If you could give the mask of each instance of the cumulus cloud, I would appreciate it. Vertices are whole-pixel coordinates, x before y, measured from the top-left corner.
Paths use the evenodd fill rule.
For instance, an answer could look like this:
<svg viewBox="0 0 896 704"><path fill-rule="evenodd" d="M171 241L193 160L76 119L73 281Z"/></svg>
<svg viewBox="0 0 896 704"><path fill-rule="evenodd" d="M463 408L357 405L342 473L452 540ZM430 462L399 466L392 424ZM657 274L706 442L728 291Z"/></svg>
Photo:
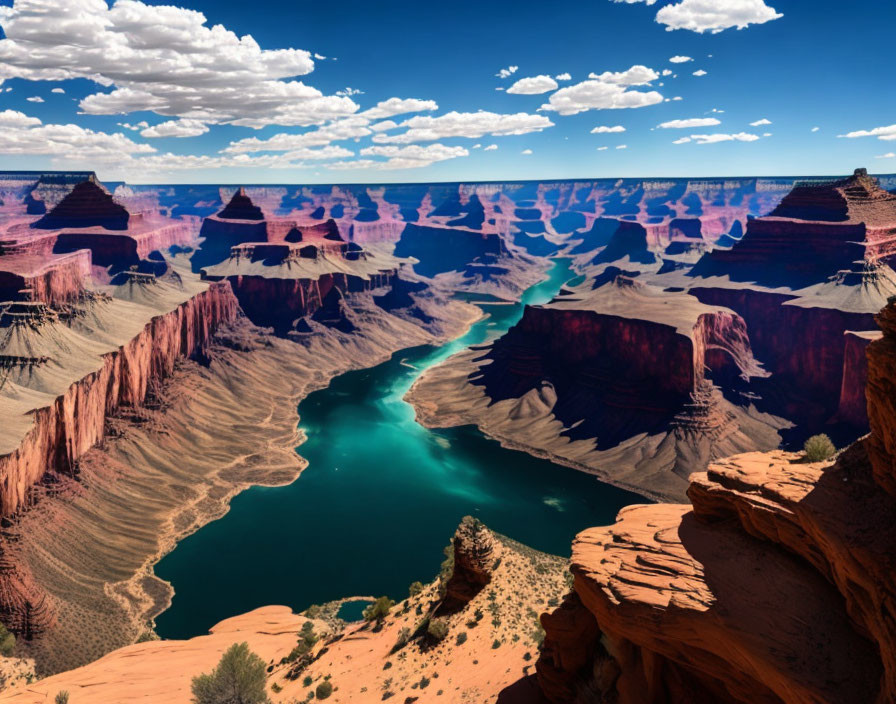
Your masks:
<svg viewBox="0 0 896 704"><path fill-rule="evenodd" d="M752 24L761 24L781 18L783 15L767 5L764 0L682 0L681 2L664 6L657 12L656 22L666 25L667 31L683 29L699 33L709 32L715 34L730 28L744 29Z"/></svg>
<svg viewBox="0 0 896 704"><path fill-rule="evenodd" d="M469 155L468 150L462 147L447 146L440 144L432 144L424 146L419 145L395 146L370 146L361 150L360 155L368 157L385 157L384 161L372 159L361 159L350 161L336 162L325 165L327 169L338 170L371 169L388 170L418 168L429 166L433 163Z"/></svg>
<svg viewBox="0 0 896 704"><path fill-rule="evenodd" d="M566 81L571 80L571 74L567 72L566 72L559 74L554 77L557 81Z"/></svg>
<svg viewBox="0 0 896 704"><path fill-rule="evenodd" d="M760 137L754 134L741 132L730 134L725 133L703 134L694 134L689 137L681 138L673 143L680 144L692 141L698 144L711 144L730 141L749 142L758 141Z"/></svg>
<svg viewBox="0 0 896 704"><path fill-rule="evenodd" d="M680 55L675 56L671 57L670 56L669 61L673 63L683 63L693 61L692 57Z"/></svg>
<svg viewBox="0 0 896 704"><path fill-rule="evenodd" d="M49 155L76 154L80 159L101 162L118 161L131 155L152 153L156 150L149 145L136 143L122 134L93 131L74 124L44 124L38 119L13 110L0 111L0 154L33 155Z"/></svg>
<svg viewBox="0 0 896 704"><path fill-rule="evenodd" d="M665 129L673 129L690 128L712 126L722 124L717 118L691 118L689 119L678 119L665 122L658 125L658 128Z"/></svg>
<svg viewBox="0 0 896 704"><path fill-rule="evenodd" d="M372 124L369 127L371 131L376 132L386 131L398 128L398 123L392 120L383 120L383 121Z"/></svg>
<svg viewBox="0 0 896 704"><path fill-rule="evenodd" d="M750 123L750 125L754 127L768 125L772 124L773 123L769 120L764 118Z"/></svg>
<svg viewBox="0 0 896 704"><path fill-rule="evenodd" d="M38 103L43 103L45 102L43 98L39 96L32 96L25 99L29 102Z"/></svg>
<svg viewBox="0 0 896 704"><path fill-rule="evenodd" d="M372 138L375 143L407 144L430 141L453 137L462 137L477 139L487 135L498 136L527 134L541 131L554 125L550 119L541 115L535 115L522 112L514 114L501 114L485 111L466 113L453 111L440 116L416 116L402 122L398 127L405 128L404 132L392 135L378 134Z"/></svg>
<svg viewBox="0 0 896 704"><path fill-rule="evenodd" d="M151 127L142 130L140 135L146 138L177 137L192 137L201 135L206 133L210 130L202 121L188 119L167 121Z"/></svg>
<svg viewBox="0 0 896 704"><path fill-rule="evenodd" d="M854 131L841 135L837 137L844 138L877 137L879 140L888 141L896 140L896 124L893 125L878 127L868 130L862 130ZM817 127L811 131L817 131Z"/></svg>
<svg viewBox="0 0 896 704"><path fill-rule="evenodd" d="M503 68L495 75L500 78L507 78L512 75L518 71L519 67L515 65L511 65L506 68Z"/></svg>
<svg viewBox="0 0 896 704"><path fill-rule="evenodd" d="M526 149L522 151L521 154L525 155L529 155L533 154L533 151L530 149Z"/></svg>
<svg viewBox="0 0 896 704"><path fill-rule="evenodd" d="M381 129L390 129L398 126L390 120L391 126L382 123L369 127L369 120L358 116L354 116L333 122L319 128L300 134L279 133L265 140L253 137L233 142L223 151L228 154L262 152L283 152L303 148L325 146L335 141L350 139L356 139L370 135L377 126Z"/></svg>
<svg viewBox="0 0 896 704"><path fill-rule="evenodd" d="M60 94L64 94L65 92L66 91L62 88L60 87L56 87L51 90L51 93Z"/></svg>
<svg viewBox="0 0 896 704"><path fill-rule="evenodd" d="M542 105L539 110L557 112L562 115L571 115L594 109L619 109L644 107L662 102L664 97L657 91L640 91L630 90L622 85L595 80L588 80L577 84L560 89L550 96L548 103Z"/></svg>
<svg viewBox="0 0 896 704"><path fill-rule="evenodd" d="M541 94L555 90L560 86L555 79L547 75L538 75L538 76L522 78L518 80L506 90L507 93L528 95Z"/></svg>
<svg viewBox="0 0 896 704"><path fill-rule="evenodd" d="M297 49L263 50L250 35L240 37L220 25L209 27L202 12L166 5L151 6L137 0L118 0L110 8L104 0L30 0L17 2L4 13L3 28L7 39L0 40L0 79L55 80L86 78L110 91L92 93L79 102L81 111L91 114L122 114L146 109L164 116L201 120L207 123L230 122L257 128L270 124L309 125L353 113L359 108L349 97L324 94L300 81L286 80L312 72L315 64L309 52Z"/></svg>
<svg viewBox="0 0 896 704"><path fill-rule="evenodd" d="M424 112L438 110L438 105L435 101L412 98L405 99L395 97L379 102L376 106L359 113L360 116L373 120L377 120L403 114L418 112Z"/></svg>
<svg viewBox="0 0 896 704"><path fill-rule="evenodd" d="M598 126L589 131L593 134L616 133L626 132L626 127L619 125L613 126Z"/></svg>
<svg viewBox="0 0 896 704"><path fill-rule="evenodd" d="M614 84L625 86L633 86L646 85L659 78L659 74L654 70L642 65L635 65L625 71L621 72L611 72L607 71L600 74L590 73L587 78L605 83Z"/></svg>
<svg viewBox="0 0 896 704"><path fill-rule="evenodd" d="M490 144L484 148L484 151L493 151L498 149L498 146L495 144Z"/></svg>
<svg viewBox="0 0 896 704"><path fill-rule="evenodd" d="M697 69L699 70L693 72L693 75L699 77L707 75L706 71L701 69Z"/></svg>

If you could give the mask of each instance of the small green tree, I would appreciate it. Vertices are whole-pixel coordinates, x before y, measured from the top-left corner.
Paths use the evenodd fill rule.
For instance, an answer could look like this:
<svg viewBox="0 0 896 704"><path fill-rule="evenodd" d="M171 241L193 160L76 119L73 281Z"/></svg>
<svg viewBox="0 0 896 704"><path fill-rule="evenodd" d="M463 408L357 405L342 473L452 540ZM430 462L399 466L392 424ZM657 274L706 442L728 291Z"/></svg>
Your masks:
<svg viewBox="0 0 896 704"><path fill-rule="evenodd" d="M363 611L363 618L370 622L376 621L379 625L383 622L394 604L393 600L386 596L381 596L372 604Z"/></svg>
<svg viewBox="0 0 896 704"><path fill-rule="evenodd" d="M328 681L322 681L316 688L315 692L317 699L326 699L332 694L333 690L333 685Z"/></svg>
<svg viewBox="0 0 896 704"><path fill-rule="evenodd" d="M66 690L62 690L56 694L55 699L55 704L69 704L69 694Z"/></svg>
<svg viewBox="0 0 896 704"><path fill-rule="evenodd" d="M247 642L231 645L223 655L217 667L210 673L194 677L191 686L194 704L270 704L266 691L266 664L260 657L250 651Z"/></svg>
<svg viewBox="0 0 896 704"><path fill-rule="evenodd" d="M15 648L16 642L15 636L0 622L0 655L7 657L11 656L13 653Z"/></svg>
<svg viewBox="0 0 896 704"><path fill-rule="evenodd" d="M805 443L804 448L806 459L810 462L818 462L828 459L836 453L836 449L831 440L826 434L819 434L809 438Z"/></svg>
<svg viewBox="0 0 896 704"><path fill-rule="evenodd" d="M415 581L410 584L409 589L409 596L414 597L420 594L424 590L424 585L419 581Z"/></svg>

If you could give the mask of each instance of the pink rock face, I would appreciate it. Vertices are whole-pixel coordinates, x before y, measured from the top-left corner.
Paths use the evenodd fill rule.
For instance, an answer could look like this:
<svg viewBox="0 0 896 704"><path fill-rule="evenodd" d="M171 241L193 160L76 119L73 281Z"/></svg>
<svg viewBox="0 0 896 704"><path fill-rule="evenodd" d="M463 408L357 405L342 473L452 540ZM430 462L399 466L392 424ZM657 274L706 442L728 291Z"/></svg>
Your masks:
<svg viewBox="0 0 896 704"><path fill-rule="evenodd" d="M837 420L845 422L859 428L864 428L868 426L867 404L866 399L867 371L867 350L872 341L881 337L880 333L859 333L848 331L844 335L844 360L839 404L837 414Z"/></svg>
<svg viewBox="0 0 896 704"><path fill-rule="evenodd" d="M91 261L90 252L86 250L79 250L70 254L41 256L35 255L16 255L0 257L0 300L28 299L45 302L50 305L62 304L77 299L91 275Z"/></svg>
<svg viewBox="0 0 896 704"><path fill-rule="evenodd" d="M33 427L16 450L0 458L0 516L9 517L29 504L30 488L41 482L47 472L71 472L80 456L102 439L107 415L121 406L142 404L152 383L171 373L177 360L200 352L219 325L235 319L238 307L228 284L215 284L170 312L152 319L139 334L116 352L105 355L102 368L74 384L50 405L33 412Z"/></svg>

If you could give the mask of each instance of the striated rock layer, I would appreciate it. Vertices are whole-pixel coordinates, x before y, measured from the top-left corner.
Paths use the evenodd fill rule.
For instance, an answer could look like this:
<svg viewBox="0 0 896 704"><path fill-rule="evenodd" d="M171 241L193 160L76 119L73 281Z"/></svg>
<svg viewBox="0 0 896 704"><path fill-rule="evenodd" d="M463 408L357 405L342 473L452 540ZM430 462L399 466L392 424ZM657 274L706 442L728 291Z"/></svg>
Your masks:
<svg viewBox="0 0 896 704"><path fill-rule="evenodd" d="M896 380L896 299L878 317L884 336L869 345L867 406L873 433L828 462L810 463L794 452L747 453L712 464L706 472L693 475L688 493L693 505L635 506L622 510L614 526L586 530L575 539L572 562L574 590L560 609L542 618L548 636L538 663L539 683L551 702L600 701L636 704L692 702L845 703L892 702L896 696L896 623L893 619L896 564L896 542L887 527L896 520L893 476L896 465L894 387Z"/></svg>

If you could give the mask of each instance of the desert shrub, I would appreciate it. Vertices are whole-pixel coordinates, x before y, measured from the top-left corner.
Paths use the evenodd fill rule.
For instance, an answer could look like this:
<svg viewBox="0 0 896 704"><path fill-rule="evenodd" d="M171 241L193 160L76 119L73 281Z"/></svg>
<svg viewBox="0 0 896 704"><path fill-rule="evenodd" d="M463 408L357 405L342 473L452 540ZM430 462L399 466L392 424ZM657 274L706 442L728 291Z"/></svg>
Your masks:
<svg viewBox="0 0 896 704"><path fill-rule="evenodd" d="M409 596L414 597L418 595L422 592L424 588L423 584L419 581L415 581L410 584L409 589Z"/></svg>
<svg viewBox="0 0 896 704"><path fill-rule="evenodd" d="M16 641L15 636L0 622L0 655L7 657L11 656L14 652Z"/></svg>
<svg viewBox="0 0 896 704"><path fill-rule="evenodd" d="M500 647L501 646L501 642L499 639L495 639L492 645L492 649L496 649Z"/></svg>
<svg viewBox="0 0 896 704"><path fill-rule="evenodd" d="M826 460L835 454L836 449L829 437L824 434L820 434L811 437L804 443L804 449L807 461L816 462Z"/></svg>
<svg viewBox="0 0 896 704"><path fill-rule="evenodd" d="M55 704L68 704L69 700L69 694L67 690L63 690L57 693L54 700Z"/></svg>
<svg viewBox="0 0 896 704"><path fill-rule="evenodd" d="M326 699L332 694L333 690L333 685L328 681L324 681L317 685L315 692L317 699Z"/></svg>
<svg viewBox="0 0 896 704"><path fill-rule="evenodd" d="M321 615L322 611L322 606L315 604L313 604L307 608L304 613L309 618L317 618Z"/></svg>
<svg viewBox="0 0 896 704"><path fill-rule="evenodd" d="M303 680L303 685L304 687L308 687L312 684L313 680L311 676L306 676Z"/></svg>
<svg viewBox="0 0 896 704"><path fill-rule="evenodd" d="M363 618L370 622L375 621L382 624L395 602L386 596L381 596L363 611Z"/></svg>
<svg viewBox="0 0 896 704"><path fill-rule="evenodd" d="M443 619L433 618L435 619L431 619L427 627L427 636L434 642L440 642L447 637L449 629L447 622Z"/></svg>
<svg viewBox="0 0 896 704"><path fill-rule="evenodd" d="M459 633L458 634L456 638L456 643L457 645L461 645L466 642L467 638L467 633L463 631Z"/></svg>
<svg viewBox="0 0 896 704"><path fill-rule="evenodd" d="M216 668L210 673L194 677L191 686L194 704L270 704L265 690L266 678L266 666L264 661L249 650L247 642L232 645L225 653Z"/></svg>

